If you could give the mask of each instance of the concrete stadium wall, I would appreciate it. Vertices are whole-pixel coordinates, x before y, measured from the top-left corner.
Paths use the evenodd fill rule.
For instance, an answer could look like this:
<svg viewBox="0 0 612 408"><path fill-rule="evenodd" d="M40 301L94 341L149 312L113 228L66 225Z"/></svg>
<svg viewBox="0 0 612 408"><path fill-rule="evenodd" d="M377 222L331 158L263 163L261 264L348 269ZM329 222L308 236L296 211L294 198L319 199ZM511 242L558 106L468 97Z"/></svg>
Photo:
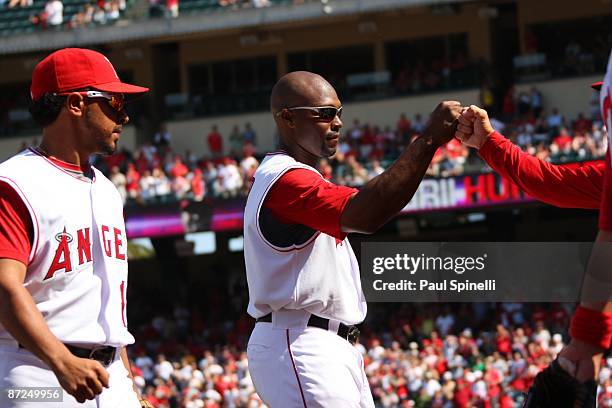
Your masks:
<svg viewBox="0 0 612 408"><path fill-rule="evenodd" d="M0 163L21 150L24 143L27 146L37 145L41 141L42 133L37 134L32 134L24 136L19 136L11 138L0 138ZM126 126L123 131L118 146L120 148L126 148L133 151L136 149L136 134L134 126Z"/></svg>
<svg viewBox="0 0 612 408"><path fill-rule="evenodd" d="M228 137L234 125L238 125L242 132L245 123L249 122L257 133L259 153L274 149L276 133L275 126L272 116L268 111L259 113L234 115L212 118L178 121L168 122L168 128L173 136L172 144L176 152L183 152L188 148L198 155L209 154L205 140L212 126L216 124L224 139L224 149L228 150ZM465 104L478 103L478 89L463 91L438 93L421 96L417 96L365 102L349 103L344 106L343 119L345 131L352 126L354 119L358 118L363 123L381 126L395 126L400 114L405 112L411 119L417 113L421 113L424 117L441 101L445 99L458 100Z"/></svg>
<svg viewBox="0 0 612 408"><path fill-rule="evenodd" d="M596 92L590 88L590 84L602 80L603 75L559 80L553 80L540 83L533 83L517 85L516 88L517 96L520 91L528 91L534 85L541 91L543 98L543 105L548 113L553 108L558 108L560 113L568 118L573 119L580 113L590 116L591 103L593 96Z"/></svg>
<svg viewBox="0 0 612 408"><path fill-rule="evenodd" d="M172 146L176 152L182 153L188 148L198 155L209 155L205 138L213 125L217 125L224 139L224 147L227 153L229 135L234 125L238 125L241 132L248 121L257 133L259 152L274 150L276 133L274 122L269 111L249 114L230 115L219 117L176 121L168 122L168 128L173 136ZM347 103L344 107L344 130L350 129L356 117L363 123L381 126L395 126L400 114L405 113L412 119L417 112L426 116L438 102L446 99L459 100L463 105L478 104L479 89L438 93L425 95L364 102ZM542 92L544 105L547 110L555 107L568 118L574 118L581 112L589 115L590 105L594 92L590 89L589 84L601 80L600 76L585 77L517 85L516 89L517 93L523 90L527 91L534 85ZM23 142L30 146L35 138L40 142L40 135L28 135L28 136L0 139L0 161L6 159L19 150ZM136 145L135 128L127 126L122 134L119 146L135 151Z"/></svg>
<svg viewBox="0 0 612 408"><path fill-rule="evenodd" d="M233 115L220 117L169 122L168 127L173 135L173 144L175 151L183 153L188 148L198 155L205 155L209 153L205 139L212 126L216 124L224 138L226 153L228 146L227 139L234 125L238 125L242 132L245 123L250 122L258 137L259 152L274 150L276 133L274 122L269 111L251 114ZM465 105L479 103L479 89L461 91L437 93L426 95L365 102L349 103L344 106L344 130L350 129L356 117L362 122L380 126L394 126L401 113L405 113L412 119L417 112L425 116L443 99L458 100ZM527 91L534 85L541 91L545 108L549 111L554 107L568 118L575 118L580 112L589 115L594 91L588 86L592 83L601 80L601 76L582 77L516 85L516 92Z"/></svg>

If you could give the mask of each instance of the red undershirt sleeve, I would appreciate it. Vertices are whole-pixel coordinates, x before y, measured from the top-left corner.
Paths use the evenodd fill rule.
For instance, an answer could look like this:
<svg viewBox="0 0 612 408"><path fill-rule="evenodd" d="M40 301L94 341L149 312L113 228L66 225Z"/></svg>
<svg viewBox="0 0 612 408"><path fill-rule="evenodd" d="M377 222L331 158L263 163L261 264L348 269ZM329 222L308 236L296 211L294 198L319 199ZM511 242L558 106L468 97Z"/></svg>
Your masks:
<svg viewBox="0 0 612 408"><path fill-rule="evenodd" d="M348 201L358 190L354 188L336 185L325 180L318 173L302 168L290 169L276 181L267 195L264 204L280 222L288 224L301 224L322 232L343 241L347 234L342 232L340 222L341 216Z"/></svg>
<svg viewBox="0 0 612 408"><path fill-rule="evenodd" d="M582 164L555 165L537 158L523 151L516 145L497 132L494 132L479 150L479 154L490 167L504 177L510 179L526 193L537 200L559 207L572 208L599 209L601 200L604 176L604 166L602 162Z"/></svg>
<svg viewBox="0 0 612 408"><path fill-rule="evenodd" d="M7 183L0 181L0 258L7 258L16 260L21 262L27 266L29 262L29 257L31 250L31 244L33 233L33 227L29 212L22 199L14 189Z"/></svg>
<svg viewBox="0 0 612 408"><path fill-rule="evenodd" d="M603 196L601 202L599 218L599 229L601 230L612 231L612 170L610 156L610 150L606 154L605 177L603 187Z"/></svg>

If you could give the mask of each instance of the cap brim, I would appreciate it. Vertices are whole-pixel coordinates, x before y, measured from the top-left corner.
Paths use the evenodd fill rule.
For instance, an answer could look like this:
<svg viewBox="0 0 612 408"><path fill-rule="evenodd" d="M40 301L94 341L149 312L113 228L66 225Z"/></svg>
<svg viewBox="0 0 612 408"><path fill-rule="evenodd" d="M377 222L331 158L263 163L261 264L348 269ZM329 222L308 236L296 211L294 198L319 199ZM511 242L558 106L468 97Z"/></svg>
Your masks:
<svg viewBox="0 0 612 408"><path fill-rule="evenodd" d="M592 84L591 83L591 88L595 90L600 91L603 84L603 82L596 82Z"/></svg>
<svg viewBox="0 0 612 408"><path fill-rule="evenodd" d="M113 93L134 94L142 94L148 92L149 88L128 84L120 82L110 82L112 83L96 84L91 87L101 91L111 92Z"/></svg>

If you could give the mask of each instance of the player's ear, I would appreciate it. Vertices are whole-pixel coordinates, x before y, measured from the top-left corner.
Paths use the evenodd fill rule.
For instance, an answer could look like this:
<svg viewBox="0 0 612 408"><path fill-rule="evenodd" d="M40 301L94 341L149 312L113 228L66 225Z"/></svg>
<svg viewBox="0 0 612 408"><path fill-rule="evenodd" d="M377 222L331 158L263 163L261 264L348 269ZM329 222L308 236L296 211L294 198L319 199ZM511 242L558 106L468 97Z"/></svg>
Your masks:
<svg viewBox="0 0 612 408"><path fill-rule="evenodd" d="M284 109L280 112L280 116L283 121L288 127L293 128L295 127L294 114L290 111L288 109Z"/></svg>
<svg viewBox="0 0 612 408"><path fill-rule="evenodd" d="M85 104L83 96L76 92L68 95L66 99L66 107L70 115L79 117L84 115L84 110Z"/></svg>

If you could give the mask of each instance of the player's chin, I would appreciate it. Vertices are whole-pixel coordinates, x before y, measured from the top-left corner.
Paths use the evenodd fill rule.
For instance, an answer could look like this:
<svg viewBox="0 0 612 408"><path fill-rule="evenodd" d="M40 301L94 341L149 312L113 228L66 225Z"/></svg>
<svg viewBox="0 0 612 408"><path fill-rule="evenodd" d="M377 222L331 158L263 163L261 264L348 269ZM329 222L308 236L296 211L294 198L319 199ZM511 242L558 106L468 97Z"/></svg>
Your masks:
<svg viewBox="0 0 612 408"><path fill-rule="evenodd" d="M104 155L112 155L116 152L117 142L111 140L109 141L101 144L98 149L99 154Z"/></svg>
<svg viewBox="0 0 612 408"><path fill-rule="evenodd" d="M334 156L336 155L337 149L335 148L330 148L328 147L323 150L323 152L322 157L330 159Z"/></svg>

